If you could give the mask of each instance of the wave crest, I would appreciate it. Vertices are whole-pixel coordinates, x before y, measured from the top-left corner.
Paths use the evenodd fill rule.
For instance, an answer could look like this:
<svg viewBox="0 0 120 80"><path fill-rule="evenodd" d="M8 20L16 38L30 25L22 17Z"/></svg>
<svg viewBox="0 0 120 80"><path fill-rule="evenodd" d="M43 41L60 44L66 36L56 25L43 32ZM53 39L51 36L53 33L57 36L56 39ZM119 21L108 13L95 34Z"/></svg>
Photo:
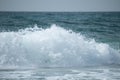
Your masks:
<svg viewBox="0 0 120 80"><path fill-rule="evenodd" d="M45 29L38 28L36 24L34 28L27 28L23 30L21 30L17 32L1 32L0 35L0 64L1 66L6 65L18 65L16 66L25 65L32 65L44 67L72 67L77 66L96 65L117 64L119 64L120 62L120 56L118 51L112 48L107 44L103 43L98 43L93 39L89 39L80 34L74 32L69 30L64 29L54 24L49 28Z"/></svg>

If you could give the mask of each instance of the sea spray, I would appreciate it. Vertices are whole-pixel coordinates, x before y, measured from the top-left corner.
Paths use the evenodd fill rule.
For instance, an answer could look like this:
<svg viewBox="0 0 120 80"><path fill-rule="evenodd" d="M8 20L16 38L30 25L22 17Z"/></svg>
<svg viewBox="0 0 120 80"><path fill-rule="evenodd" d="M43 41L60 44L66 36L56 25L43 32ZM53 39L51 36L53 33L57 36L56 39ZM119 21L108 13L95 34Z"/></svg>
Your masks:
<svg viewBox="0 0 120 80"><path fill-rule="evenodd" d="M62 28L61 27L54 24L49 28L45 29L38 28L36 24L34 28L27 28L23 30L19 30L18 32L1 32L0 35L0 66L25 66L32 65L42 67L72 67L89 66L97 65L116 64L120 64L120 55L118 51L112 48L107 44L103 43L98 43L93 39L89 39L82 35L83 34L73 32L73 31Z"/></svg>

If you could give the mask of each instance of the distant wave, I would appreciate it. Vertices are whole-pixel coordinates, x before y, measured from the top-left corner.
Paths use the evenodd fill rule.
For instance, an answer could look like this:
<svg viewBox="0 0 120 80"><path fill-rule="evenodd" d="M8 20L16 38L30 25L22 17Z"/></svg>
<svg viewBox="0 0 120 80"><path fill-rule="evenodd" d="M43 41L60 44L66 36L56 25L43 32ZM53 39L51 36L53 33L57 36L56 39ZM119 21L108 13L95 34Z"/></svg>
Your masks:
<svg viewBox="0 0 120 80"><path fill-rule="evenodd" d="M96 65L117 64L120 64L120 55L118 51L112 48L107 44L103 43L98 43L93 39L89 39L82 35L74 32L70 30L67 30L58 26L54 24L49 28L45 29L39 28L35 24L34 28L27 28L23 30L19 30L18 32L1 32L0 35L0 66L14 66L33 65L43 67L75 67L84 66L91 65L89 66Z"/></svg>

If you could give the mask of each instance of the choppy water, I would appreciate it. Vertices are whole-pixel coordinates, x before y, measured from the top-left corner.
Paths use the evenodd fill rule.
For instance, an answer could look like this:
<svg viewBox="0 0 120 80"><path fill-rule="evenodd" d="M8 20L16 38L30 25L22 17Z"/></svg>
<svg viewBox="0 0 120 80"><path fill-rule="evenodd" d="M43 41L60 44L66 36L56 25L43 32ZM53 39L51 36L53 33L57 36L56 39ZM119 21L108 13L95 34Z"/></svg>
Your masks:
<svg viewBox="0 0 120 80"><path fill-rule="evenodd" d="M103 13L86 13L88 12L77 13L71 12L73 13L55 13L49 12L45 13L45 12L38 13L38 12L34 13L34 12L29 13L25 12L0 12L0 79L7 80L15 79L36 80L119 80L120 78L119 68L120 62L120 14L119 12ZM88 66L90 67L85 67Z"/></svg>
<svg viewBox="0 0 120 80"><path fill-rule="evenodd" d="M93 68L87 67L83 67L85 68L48 68L32 69L5 69L0 70L0 80L120 80L120 68L116 67L91 67Z"/></svg>

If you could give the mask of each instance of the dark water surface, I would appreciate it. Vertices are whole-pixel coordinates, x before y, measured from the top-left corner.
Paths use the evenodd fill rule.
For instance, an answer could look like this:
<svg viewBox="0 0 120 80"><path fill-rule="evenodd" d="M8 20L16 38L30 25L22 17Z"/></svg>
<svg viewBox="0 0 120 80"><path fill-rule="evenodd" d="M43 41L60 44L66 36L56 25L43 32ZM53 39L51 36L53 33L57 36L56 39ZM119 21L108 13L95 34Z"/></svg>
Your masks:
<svg viewBox="0 0 120 80"><path fill-rule="evenodd" d="M33 25L37 24L38 26L39 27L46 28L51 26L49 25L56 24L66 29L69 29L79 33L80 32L89 37L95 38L96 40L101 42L101 41L106 43L106 42L110 44L114 45L114 47L119 48L120 46L120 12L69 12L71 13L65 12L59 12L61 13L55 12L0 12L0 31L18 31L20 29L24 29L29 27L33 27Z"/></svg>

